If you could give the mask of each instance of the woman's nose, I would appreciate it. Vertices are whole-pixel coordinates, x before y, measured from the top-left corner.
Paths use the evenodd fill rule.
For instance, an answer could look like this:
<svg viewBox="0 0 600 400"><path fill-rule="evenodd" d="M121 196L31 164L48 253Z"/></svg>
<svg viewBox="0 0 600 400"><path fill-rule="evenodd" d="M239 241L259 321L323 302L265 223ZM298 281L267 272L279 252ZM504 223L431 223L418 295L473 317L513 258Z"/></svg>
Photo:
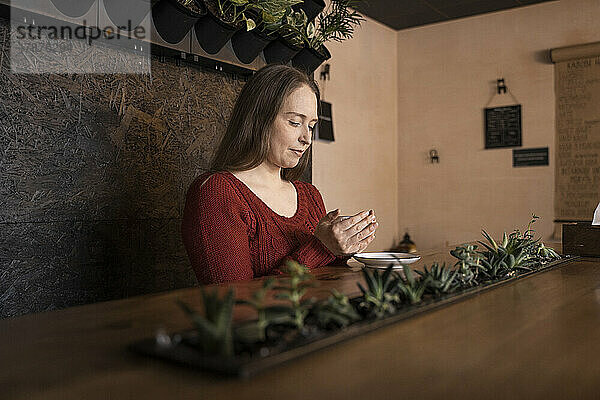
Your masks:
<svg viewBox="0 0 600 400"><path fill-rule="evenodd" d="M312 138L312 133L311 129L307 126L305 126L303 130L303 133L299 140L303 143L310 146Z"/></svg>

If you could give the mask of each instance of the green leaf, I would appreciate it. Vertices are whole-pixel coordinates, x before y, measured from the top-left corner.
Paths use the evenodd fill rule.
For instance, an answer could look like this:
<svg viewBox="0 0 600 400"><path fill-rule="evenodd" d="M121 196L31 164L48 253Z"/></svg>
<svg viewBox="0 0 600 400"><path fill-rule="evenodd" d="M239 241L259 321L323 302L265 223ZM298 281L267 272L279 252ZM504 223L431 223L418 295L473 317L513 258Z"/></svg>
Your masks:
<svg viewBox="0 0 600 400"><path fill-rule="evenodd" d="M316 30L315 25L313 22L307 23L306 34L309 39L312 39L315 35Z"/></svg>
<svg viewBox="0 0 600 400"><path fill-rule="evenodd" d="M246 30L249 31L254 30L252 29L256 28L256 22L252 19L246 19Z"/></svg>
<svg viewBox="0 0 600 400"><path fill-rule="evenodd" d="M482 230L482 233L485 238L493 245L495 251L499 250L498 249L498 245L497 244L491 236L484 230Z"/></svg>
<svg viewBox="0 0 600 400"><path fill-rule="evenodd" d="M508 244L508 238L506 232L504 232L503 235L503 239L502 246L506 248Z"/></svg>
<svg viewBox="0 0 600 400"><path fill-rule="evenodd" d="M217 320L215 321L217 326L220 330L224 330L231 325L233 310L234 300L234 289L229 289L220 308L219 307Z"/></svg>
<svg viewBox="0 0 600 400"><path fill-rule="evenodd" d="M302 0L252 0L252 6L257 9L262 11L263 19L266 22L275 22L279 20L283 17L287 10L291 10L291 6L297 4L302 3Z"/></svg>
<svg viewBox="0 0 600 400"><path fill-rule="evenodd" d="M264 10L262 12L262 20L267 24L272 24L280 20L283 18L272 14ZM274 26L269 28L269 29L273 30L278 28Z"/></svg>

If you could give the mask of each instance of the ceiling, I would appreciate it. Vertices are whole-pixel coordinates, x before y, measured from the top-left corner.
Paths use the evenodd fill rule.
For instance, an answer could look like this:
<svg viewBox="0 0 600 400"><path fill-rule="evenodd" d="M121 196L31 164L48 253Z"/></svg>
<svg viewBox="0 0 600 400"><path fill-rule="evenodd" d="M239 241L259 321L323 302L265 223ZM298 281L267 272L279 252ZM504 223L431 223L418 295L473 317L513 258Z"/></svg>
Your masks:
<svg viewBox="0 0 600 400"><path fill-rule="evenodd" d="M556 0L365 0L364 5L357 8L365 15L397 30L420 26L435 23L502 10Z"/></svg>

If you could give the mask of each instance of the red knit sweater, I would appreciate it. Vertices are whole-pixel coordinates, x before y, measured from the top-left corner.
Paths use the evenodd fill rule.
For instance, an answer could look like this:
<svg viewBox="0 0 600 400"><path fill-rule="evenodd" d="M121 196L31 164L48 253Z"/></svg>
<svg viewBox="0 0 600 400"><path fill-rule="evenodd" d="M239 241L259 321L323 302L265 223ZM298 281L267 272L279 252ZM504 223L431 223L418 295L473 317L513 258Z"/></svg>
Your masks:
<svg viewBox="0 0 600 400"><path fill-rule="evenodd" d="M242 182L229 172L219 172L211 174L203 174L194 181L188 191L182 225L183 240L194 271L200 283L206 284L249 279L260 276L278 273L277 269L287 255L310 268L315 268L328 264L337 258L312 234L318 222L325 214L325 208L321 195L313 185L299 181L293 181L297 194L297 212L291 217L285 217L276 213L270 208Z"/></svg>

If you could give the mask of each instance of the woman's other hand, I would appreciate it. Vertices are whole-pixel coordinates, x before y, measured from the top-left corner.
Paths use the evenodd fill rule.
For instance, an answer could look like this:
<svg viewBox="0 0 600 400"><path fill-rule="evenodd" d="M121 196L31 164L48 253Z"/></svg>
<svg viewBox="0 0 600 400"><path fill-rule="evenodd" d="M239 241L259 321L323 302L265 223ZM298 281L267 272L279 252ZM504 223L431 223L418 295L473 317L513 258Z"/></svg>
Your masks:
<svg viewBox="0 0 600 400"><path fill-rule="evenodd" d="M373 210L365 211L344 219L339 214L339 209L330 212L321 219L315 229L314 234L335 256L345 256L363 252L375 237L375 232L378 226Z"/></svg>

